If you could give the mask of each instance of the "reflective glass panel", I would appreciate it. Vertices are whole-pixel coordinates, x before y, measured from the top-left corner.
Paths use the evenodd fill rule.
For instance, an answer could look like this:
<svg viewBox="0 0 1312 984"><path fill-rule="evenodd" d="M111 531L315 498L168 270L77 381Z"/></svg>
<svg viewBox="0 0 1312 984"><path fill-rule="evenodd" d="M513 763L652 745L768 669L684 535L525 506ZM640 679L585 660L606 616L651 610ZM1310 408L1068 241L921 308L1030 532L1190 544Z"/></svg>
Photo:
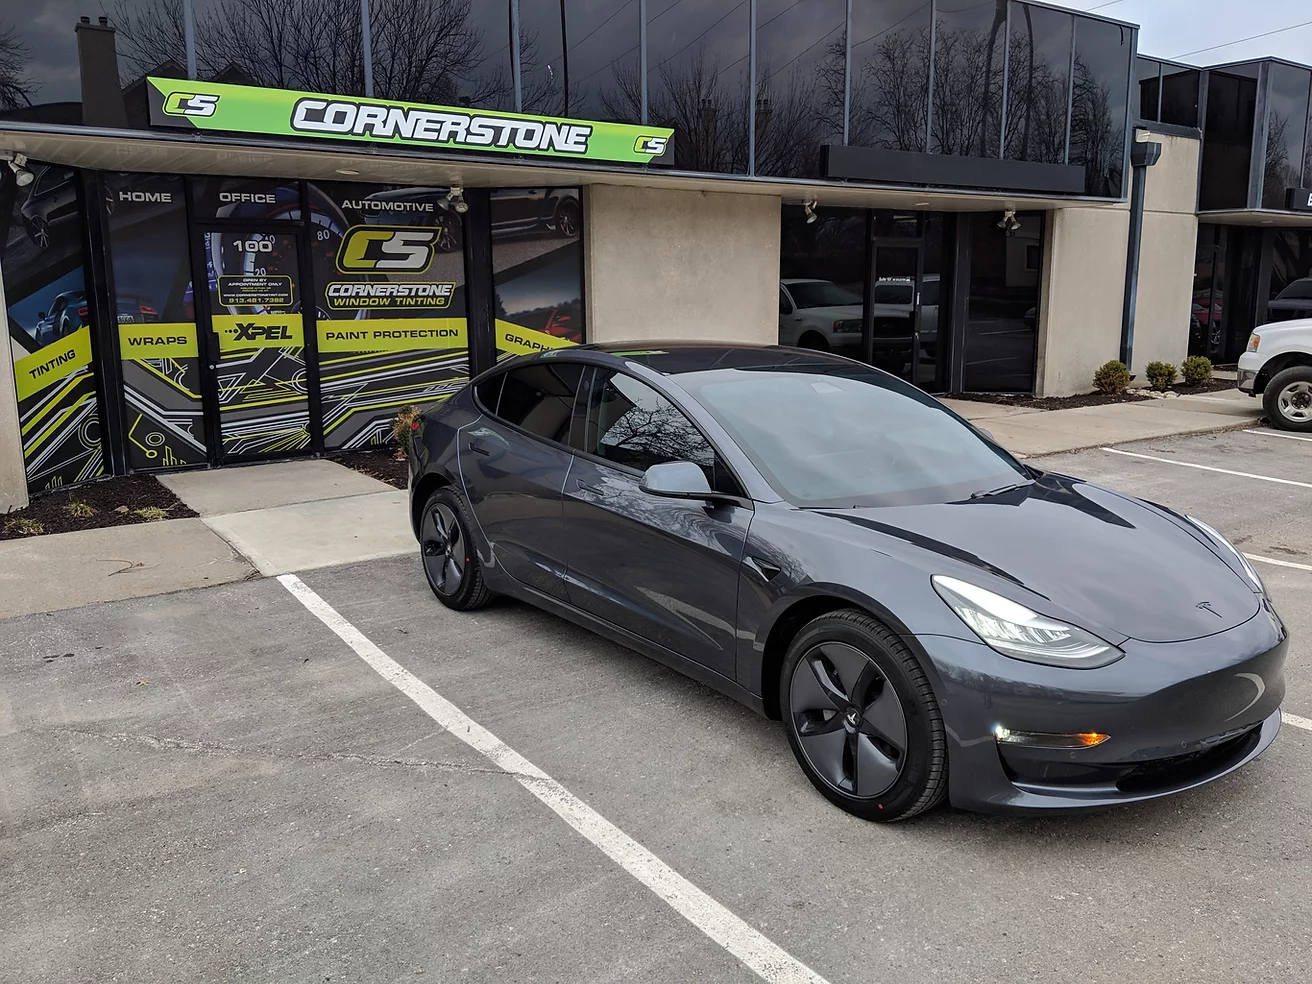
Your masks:
<svg viewBox="0 0 1312 984"><path fill-rule="evenodd" d="M1248 200L1249 178L1257 94L1257 78L1227 72L1210 72L1204 133L1199 206L1201 210L1246 208Z"/></svg>
<svg viewBox="0 0 1312 984"><path fill-rule="evenodd" d="M1131 28L1086 18L1077 18L1069 162L1085 166L1085 192L1092 196L1117 197L1122 194L1126 151L1127 104L1130 64L1135 35Z"/></svg>
<svg viewBox="0 0 1312 984"><path fill-rule="evenodd" d="M1161 122L1181 126L1198 127L1200 71L1187 69L1163 64Z"/></svg>
<svg viewBox="0 0 1312 984"><path fill-rule="evenodd" d="M509 3L504 0L369 0L375 97L431 104L509 110L515 106L511 67Z"/></svg>
<svg viewBox="0 0 1312 984"><path fill-rule="evenodd" d="M968 217L971 240L968 312L964 335L963 389L971 392L1033 392L1041 268L1041 251L1043 218L1041 214L1017 215L1021 227L1012 234L999 229L991 214L976 214Z"/></svg>
<svg viewBox="0 0 1312 984"><path fill-rule="evenodd" d="M1049 163L1064 163L1066 154L1071 45L1074 18L1070 14L1020 3L1012 3L1009 45L1005 156L1009 159Z"/></svg>
<svg viewBox="0 0 1312 984"><path fill-rule="evenodd" d="M1136 58L1136 77L1139 93L1138 118L1145 121L1159 121L1159 99L1161 87L1160 73L1163 67L1159 61L1143 58Z"/></svg>
<svg viewBox="0 0 1312 984"><path fill-rule="evenodd" d="M927 0L852 0L850 140L853 145L909 151L925 151L928 110L932 4Z"/></svg>
<svg viewBox="0 0 1312 984"><path fill-rule="evenodd" d="M747 0L701 0L695 4L676 0L647 0L647 76L650 123L674 128L673 165L679 169L746 174L748 162L748 133L750 10Z"/></svg>
<svg viewBox="0 0 1312 984"><path fill-rule="evenodd" d="M930 143L931 152L966 156L998 156L1000 129L1007 13L1007 0L996 0L992 3L938 4L936 16L932 133Z"/></svg>
<svg viewBox="0 0 1312 984"><path fill-rule="evenodd" d="M1304 140L1309 112L1309 86L1312 80L1310 71L1274 62L1270 67L1267 106L1267 135L1263 171L1262 208L1285 209L1287 189L1298 186L1302 172Z"/></svg>
<svg viewBox="0 0 1312 984"><path fill-rule="evenodd" d="M844 0L817 0L801 5L792 0L757 0L756 174L804 177L820 176L821 144L842 142L842 118L844 87L846 6Z"/></svg>
<svg viewBox="0 0 1312 984"><path fill-rule="evenodd" d="M520 0L521 83L524 112L575 118L612 121L640 121L640 0L547 0Z"/></svg>

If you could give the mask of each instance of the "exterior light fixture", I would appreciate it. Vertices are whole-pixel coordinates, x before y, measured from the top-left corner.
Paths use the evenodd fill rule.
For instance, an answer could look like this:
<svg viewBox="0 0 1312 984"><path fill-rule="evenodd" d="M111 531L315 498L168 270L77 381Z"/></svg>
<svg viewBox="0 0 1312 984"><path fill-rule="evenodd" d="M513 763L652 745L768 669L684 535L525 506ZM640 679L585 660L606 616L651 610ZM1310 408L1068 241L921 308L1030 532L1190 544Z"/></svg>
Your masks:
<svg viewBox="0 0 1312 984"><path fill-rule="evenodd" d="M463 187L458 185L452 185L449 190L446 200L457 214L463 214L467 212L469 207L463 198Z"/></svg>
<svg viewBox="0 0 1312 984"><path fill-rule="evenodd" d="M817 203L814 199L809 201L804 202L803 205L806 217L806 224L812 224L818 219L815 210Z"/></svg>
<svg viewBox="0 0 1312 984"><path fill-rule="evenodd" d="M7 154L0 154L0 159L6 160L15 177L17 187L25 187L31 184L35 177L32 171L26 168L27 160L26 156L20 153L11 153Z"/></svg>

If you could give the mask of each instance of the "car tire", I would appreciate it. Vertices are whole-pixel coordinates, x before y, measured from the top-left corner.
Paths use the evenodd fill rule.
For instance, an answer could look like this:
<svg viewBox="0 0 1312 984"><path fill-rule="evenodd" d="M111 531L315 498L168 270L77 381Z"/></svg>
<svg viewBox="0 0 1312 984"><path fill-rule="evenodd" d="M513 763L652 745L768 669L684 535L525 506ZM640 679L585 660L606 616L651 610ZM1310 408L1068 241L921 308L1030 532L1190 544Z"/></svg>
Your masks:
<svg viewBox="0 0 1312 984"><path fill-rule="evenodd" d="M818 351L828 351L830 347L829 343L823 334L813 331L807 331L799 338L798 347Z"/></svg>
<svg viewBox="0 0 1312 984"><path fill-rule="evenodd" d="M1268 381L1263 392L1263 406L1269 422L1276 428L1293 431L1312 432L1312 366L1298 365L1281 371Z"/></svg>
<svg viewBox="0 0 1312 984"><path fill-rule="evenodd" d="M467 611L481 607L489 601L491 594L484 581L479 557L469 532L473 527L468 508L459 493L449 487L434 492L426 502L420 522L419 538L421 562L430 588L441 603L452 610Z"/></svg>
<svg viewBox="0 0 1312 984"><path fill-rule="evenodd" d="M558 206L555 219L556 231L560 235L569 239L579 235L582 223L582 213L578 202L570 197L561 200Z"/></svg>
<svg viewBox="0 0 1312 984"><path fill-rule="evenodd" d="M781 672L779 702L789 742L804 773L819 792L837 806L863 819L886 822L908 819L937 805L947 793L947 749L945 727L932 687L919 661L897 634L862 610L847 609L822 616L805 625L790 644Z"/></svg>

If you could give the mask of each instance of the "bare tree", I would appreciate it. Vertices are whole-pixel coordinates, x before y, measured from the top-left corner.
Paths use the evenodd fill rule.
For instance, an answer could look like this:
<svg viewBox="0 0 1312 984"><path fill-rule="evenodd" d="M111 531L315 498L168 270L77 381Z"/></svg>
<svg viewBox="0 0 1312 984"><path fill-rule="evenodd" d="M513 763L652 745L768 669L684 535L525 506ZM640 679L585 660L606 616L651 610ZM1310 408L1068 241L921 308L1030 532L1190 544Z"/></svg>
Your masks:
<svg viewBox="0 0 1312 984"><path fill-rule="evenodd" d="M1069 83L1068 63L1053 66L1039 56L1035 46L1029 8L1025 7L1025 27L1015 27L1011 36L1008 81L1009 94L1006 121L1006 156L1013 159L1049 163L1062 163L1065 158Z"/></svg>
<svg viewBox="0 0 1312 984"><path fill-rule="evenodd" d="M27 75L25 68L31 49L22 41L17 28L11 25L0 25L0 109L8 110L31 104L31 94L37 90L37 83Z"/></svg>
<svg viewBox="0 0 1312 984"><path fill-rule="evenodd" d="M906 151L924 151L929 92L930 32L928 27L886 34L868 55L852 64L851 101L849 113L850 144Z"/></svg>
<svg viewBox="0 0 1312 984"><path fill-rule="evenodd" d="M183 10L183 0L136 0L130 3L121 1L114 5L113 21L117 30L116 40L120 66L120 77L122 84L126 85L154 71L161 65L169 61L186 65L185 20Z"/></svg>
<svg viewBox="0 0 1312 984"><path fill-rule="evenodd" d="M1086 192L1095 195L1116 195L1120 193L1123 175L1125 129L1123 116L1113 113L1108 87L1097 78L1085 60L1076 54L1072 102L1070 146L1070 162L1084 165L1086 172Z"/></svg>
<svg viewBox="0 0 1312 984"><path fill-rule="evenodd" d="M1262 207L1282 209L1285 205L1285 188L1297 185L1301 176L1296 168L1298 162L1291 162L1287 138L1290 123L1289 118L1273 110L1269 117L1264 163Z"/></svg>

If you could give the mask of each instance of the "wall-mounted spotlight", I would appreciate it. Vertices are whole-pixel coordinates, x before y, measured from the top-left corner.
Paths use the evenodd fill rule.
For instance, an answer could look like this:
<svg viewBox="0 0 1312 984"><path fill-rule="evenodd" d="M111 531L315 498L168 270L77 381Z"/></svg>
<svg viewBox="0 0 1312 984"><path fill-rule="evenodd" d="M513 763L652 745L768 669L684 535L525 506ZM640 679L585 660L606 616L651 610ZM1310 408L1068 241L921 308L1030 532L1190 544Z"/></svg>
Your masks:
<svg viewBox="0 0 1312 984"><path fill-rule="evenodd" d="M998 228L1003 229L1008 236L1012 235L1021 228L1021 224L1016 218L1016 209L1006 209L1002 219L996 224Z"/></svg>
<svg viewBox="0 0 1312 984"><path fill-rule="evenodd" d="M806 224L813 224L817 219L817 215L815 211L817 204L816 200L812 199L803 203L806 217Z"/></svg>
<svg viewBox="0 0 1312 984"><path fill-rule="evenodd" d="M5 160L14 174L17 187L26 187L34 181L34 174L26 168L27 160L26 156L20 153L0 153L0 160Z"/></svg>
<svg viewBox="0 0 1312 984"><path fill-rule="evenodd" d="M446 200L451 207L459 214L463 214L467 212L469 207L463 198L463 190L462 186L454 185L450 187Z"/></svg>

